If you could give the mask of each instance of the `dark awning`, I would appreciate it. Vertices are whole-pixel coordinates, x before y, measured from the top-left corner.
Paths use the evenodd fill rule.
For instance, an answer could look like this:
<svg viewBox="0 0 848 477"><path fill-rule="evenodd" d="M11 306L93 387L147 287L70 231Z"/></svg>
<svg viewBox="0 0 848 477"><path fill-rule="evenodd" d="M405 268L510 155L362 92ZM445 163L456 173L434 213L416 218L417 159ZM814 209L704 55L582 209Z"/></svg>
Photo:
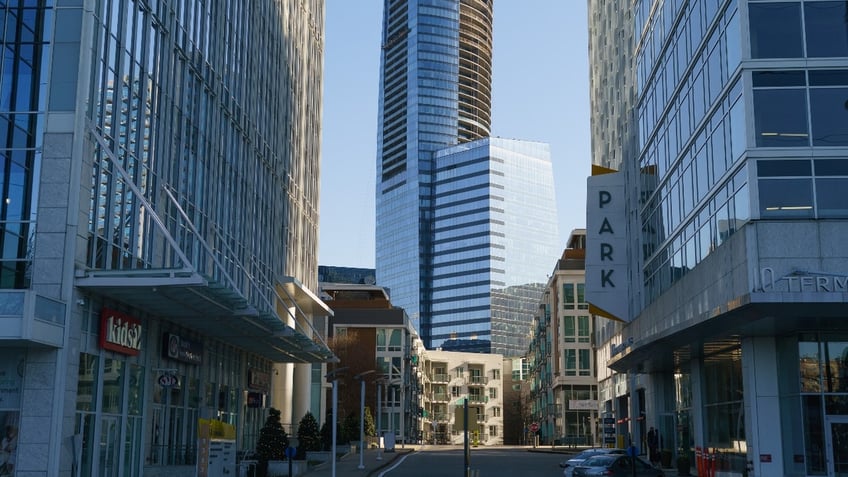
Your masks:
<svg viewBox="0 0 848 477"><path fill-rule="evenodd" d="M312 339L303 332L290 326L272 310L259 310L251 306L241 293L224 284L207 278L189 269L89 271L75 280L77 287L148 312L269 359L274 362L329 362L335 357L324 343ZM281 307L295 309L307 316L299 316L300 321L306 320L310 322L313 316L330 316L333 312L311 292L291 277L285 277L277 282L277 289L282 292L278 301Z"/></svg>

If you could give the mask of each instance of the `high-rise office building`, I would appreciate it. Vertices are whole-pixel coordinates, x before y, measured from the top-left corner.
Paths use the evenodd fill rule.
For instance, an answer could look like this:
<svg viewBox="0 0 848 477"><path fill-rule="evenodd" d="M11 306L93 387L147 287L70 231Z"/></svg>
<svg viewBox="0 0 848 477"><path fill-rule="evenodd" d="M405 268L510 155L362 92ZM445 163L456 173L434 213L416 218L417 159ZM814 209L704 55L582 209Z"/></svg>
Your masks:
<svg viewBox="0 0 848 477"><path fill-rule="evenodd" d="M695 468L698 448L718 452L718 467L737 474L801 476L845 473L848 412L843 404L846 387L848 344L848 253L839 245L848 230L848 108L848 11L845 2L822 0L763 1L759 0L635 1L591 0L594 165L619 170L590 180L587 255L587 295L595 311L622 319L626 325L598 328L600 363L627 375L628 380L610 378L599 385L600 405L616 423L631 422L614 430L644 436L648 426L656 427ZM619 149L620 161L601 152Z"/></svg>
<svg viewBox="0 0 848 477"><path fill-rule="evenodd" d="M376 194L376 263L378 284L389 288L393 303L405 309L417 324L426 347L437 347L447 340L475 340L474 349L514 355L524 353L534 305L546 279L547 264L557 252L558 238L549 153L545 145L490 139L493 5L489 0L386 0L384 9ZM540 219L530 224L538 241L520 252L519 234L525 216ZM540 200L523 202L519 195L531 192Z"/></svg>
<svg viewBox="0 0 848 477"><path fill-rule="evenodd" d="M317 288L317 217L324 3L320 0L233 2L148 2L128 0L77 2L38 1L5 2L0 10L6 32L0 39L6 53L0 85L2 222L0 288L0 426L17 433L17 448L4 467L14 475L191 475L218 464L235 476L235 452L253 450L269 406L281 408L286 425L316 409L310 395L313 364L333 356L313 333L313 320L330 311L311 291ZM236 440L220 454L198 444L206 431L210 437Z"/></svg>

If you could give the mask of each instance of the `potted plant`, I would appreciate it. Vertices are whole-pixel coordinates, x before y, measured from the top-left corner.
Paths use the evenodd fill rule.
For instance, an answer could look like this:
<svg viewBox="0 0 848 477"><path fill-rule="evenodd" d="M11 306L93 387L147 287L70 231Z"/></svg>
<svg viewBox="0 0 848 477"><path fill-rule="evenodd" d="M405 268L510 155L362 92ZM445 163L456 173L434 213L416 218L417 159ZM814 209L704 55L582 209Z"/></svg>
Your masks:
<svg viewBox="0 0 848 477"><path fill-rule="evenodd" d="M259 439L257 443L256 454L258 458L258 464L257 473L259 477L263 477L268 476L269 462L281 462L285 457L285 449L288 444L288 437L281 424L280 411L271 407L269 414L263 427L260 431Z"/></svg>
<svg viewBox="0 0 848 477"><path fill-rule="evenodd" d="M660 455L660 460L662 468L666 469L671 468L672 454L671 449L662 449Z"/></svg>
<svg viewBox="0 0 848 477"><path fill-rule="evenodd" d="M689 457L687 451L681 451L678 456L676 464L677 464L678 476L690 476L690 466L691 466Z"/></svg>

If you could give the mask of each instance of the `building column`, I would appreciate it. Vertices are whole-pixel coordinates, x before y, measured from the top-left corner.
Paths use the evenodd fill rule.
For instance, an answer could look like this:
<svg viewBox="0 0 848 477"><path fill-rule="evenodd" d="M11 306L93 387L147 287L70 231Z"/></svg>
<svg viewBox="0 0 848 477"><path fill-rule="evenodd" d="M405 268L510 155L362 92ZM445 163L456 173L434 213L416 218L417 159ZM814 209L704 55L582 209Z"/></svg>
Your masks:
<svg viewBox="0 0 848 477"><path fill-rule="evenodd" d="M293 365L292 409L292 422L294 426L297 426L306 413L311 410L311 381L312 363L298 363ZM320 416L313 416L318 420Z"/></svg>
<svg viewBox="0 0 848 477"><path fill-rule="evenodd" d="M744 394L745 437L747 445L747 460L753 467L753 475L782 475L784 470L779 392L779 379L774 379L782 373L778 366L778 360L776 343L774 337L751 337L742 339L742 374ZM756 456L768 456L768 458L753 458Z"/></svg>
<svg viewBox="0 0 848 477"><path fill-rule="evenodd" d="M294 363L275 363L273 367L271 398L271 407L278 409L281 413L281 420L284 425L291 423L292 409L292 394L294 375Z"/></svg>

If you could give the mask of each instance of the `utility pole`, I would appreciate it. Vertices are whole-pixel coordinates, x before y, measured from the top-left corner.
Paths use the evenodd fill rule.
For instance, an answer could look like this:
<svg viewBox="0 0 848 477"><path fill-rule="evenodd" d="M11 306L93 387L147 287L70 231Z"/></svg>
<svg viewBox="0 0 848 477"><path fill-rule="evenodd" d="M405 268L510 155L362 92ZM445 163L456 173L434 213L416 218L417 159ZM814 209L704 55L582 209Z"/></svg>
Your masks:
<svg viewBox="0 0 848 477"><path fill-rule="evenodd" d="M467 396L464 400L463 409L464 443L464 455L465 477L470 477L470 456L469 437L468 433L469 423L469 416L468 399Z"/></svg>

